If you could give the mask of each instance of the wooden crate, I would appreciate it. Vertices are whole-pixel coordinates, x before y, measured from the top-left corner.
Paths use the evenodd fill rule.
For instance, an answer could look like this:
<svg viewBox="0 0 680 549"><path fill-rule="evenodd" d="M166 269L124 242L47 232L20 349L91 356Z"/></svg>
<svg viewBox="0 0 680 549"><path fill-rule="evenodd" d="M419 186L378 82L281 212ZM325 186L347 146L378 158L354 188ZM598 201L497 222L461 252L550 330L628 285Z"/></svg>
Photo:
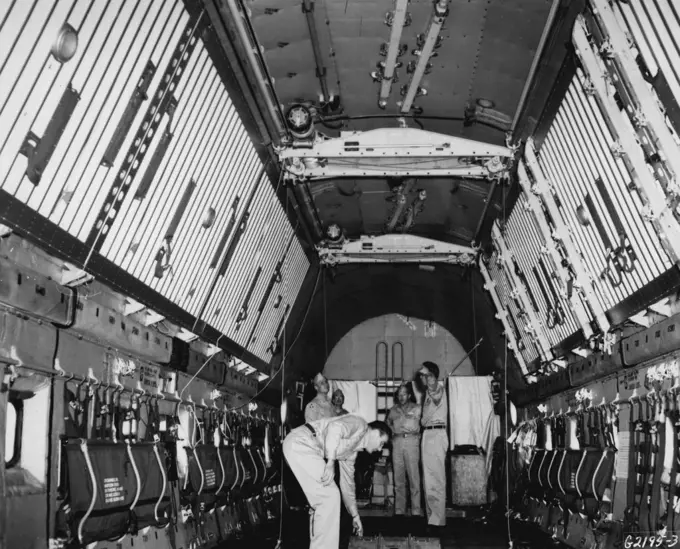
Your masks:
<svg viewBox="0 0 680 549"><path fill-rule="evenodd" d="M477 506L487 504L487 480L485 458L483 455L451 455L451 470L452 504L455 506Z"/></svg>

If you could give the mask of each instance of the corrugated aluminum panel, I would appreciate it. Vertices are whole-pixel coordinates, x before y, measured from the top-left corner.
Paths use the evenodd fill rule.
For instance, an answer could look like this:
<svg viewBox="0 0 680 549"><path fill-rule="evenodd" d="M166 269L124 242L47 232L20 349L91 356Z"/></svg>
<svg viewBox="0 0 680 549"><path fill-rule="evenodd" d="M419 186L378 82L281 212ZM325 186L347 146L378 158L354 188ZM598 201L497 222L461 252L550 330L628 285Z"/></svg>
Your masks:
<svg viewBox="0 0 680 549"><path fill-rule="evenodd" d="M0 8L0 127L8 129L0 135L0 187L81 241L170 300L266 360L284 311L296 298L309 263L278 200L262 164L201 38L209 19L204 11L190 16L181 0L104 2L38 0L3 4ZM69 25L79 37L75 56L62 64L49 52L64 25ZM281 280L270 283L280 261ZM236 322L246 300L248 315ZM258 268L261 275L252 283Z"/></svg>
<svg viewBox="0 0 680 549"><path fill-rule="evenodd" d="M680 102L680 6L676 0L628 0L624 2L616 2L611 5L623 28L634 41L648 71L646 76L656 89L664 102L674 98L675 109ZM671 97L663 97L668 92ZM666 108L672 108L667 103Z"/></svg>
<svg viewBox="0 0 680 549"><path fill-rule="evenodd" d="M538 346L533 335L527 329L528 319L517 300L512 298L513 292L513 288L508 278L497 251L492 253L487 266L490 277L496 283L496 291L499 299L508 314L509 323L512 327L518 342L518 346L524 360L528 364L539 358Z"/></svg>
<svg viewBox="0 0 680 549"><path fill-rule="evenodd" d="M590 93L590 87L579 69L571 84L539 154L539 161L552 185L564 221L571 230L573 240L580 250L582 262L592 279L597 297L605 311L613 307L671 267L672 263L663 248L653 227L641 214L643 206L639 196L632 188L630 175L623 161L617 153L618 148L595 98Z"/></svg>
<svg viewBox="0 0 680 549"><path fill-rule="evenodd" d="M571 335L578 331L578 326L566 296L566 292L557 278L552 260L548 255L543 236L528 205L526 198L522 192L506 223L505 238L515 257L519 268L526 282L527 290L533 303L537 305L540 321L551 346L557 345Z"/></svg>

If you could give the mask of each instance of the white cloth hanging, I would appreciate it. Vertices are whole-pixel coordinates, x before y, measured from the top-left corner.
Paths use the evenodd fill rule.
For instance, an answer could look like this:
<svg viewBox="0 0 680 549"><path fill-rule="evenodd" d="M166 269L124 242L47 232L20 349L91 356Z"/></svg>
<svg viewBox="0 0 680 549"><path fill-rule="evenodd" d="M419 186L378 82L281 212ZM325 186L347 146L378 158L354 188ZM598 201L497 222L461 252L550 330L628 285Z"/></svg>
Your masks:
<svg viewBox="0 0 680 549"><path fill-rule="evenodd" d="M331 393L337 389L342 390L345 399L343 407L351 414L357 414L368 422L373 421L377 419L377 389L374 385L367 381L349 381L329 380L331 387Z"/></svg>
<svg viewBox="0 0 680 549"><path fill-rule="evenodd" d="M448 376L449 397L450 450L453 450L456 445L473 445L484 449L489 455L493 442L493 438L489 445L488 438L492 435L487 431L494 428L489 426L490 419L494 414L491 386L492 377L488 376Z"/></svg>

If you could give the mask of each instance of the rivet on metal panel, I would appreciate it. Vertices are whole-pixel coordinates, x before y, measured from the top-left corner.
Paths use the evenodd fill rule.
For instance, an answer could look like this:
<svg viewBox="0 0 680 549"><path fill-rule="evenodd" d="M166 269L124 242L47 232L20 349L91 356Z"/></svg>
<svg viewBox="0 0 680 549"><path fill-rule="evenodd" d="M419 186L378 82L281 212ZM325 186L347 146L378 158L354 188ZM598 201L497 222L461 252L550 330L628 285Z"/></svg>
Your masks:
<svg viewBox="0 0 680 549"><path fill-rule="evenodd" d="M77 50L78 44L78 33L70 24L64 23L59 31L56 39L52 46L51 51L52 55L61 63L65 63L72 59Z"/></svg>

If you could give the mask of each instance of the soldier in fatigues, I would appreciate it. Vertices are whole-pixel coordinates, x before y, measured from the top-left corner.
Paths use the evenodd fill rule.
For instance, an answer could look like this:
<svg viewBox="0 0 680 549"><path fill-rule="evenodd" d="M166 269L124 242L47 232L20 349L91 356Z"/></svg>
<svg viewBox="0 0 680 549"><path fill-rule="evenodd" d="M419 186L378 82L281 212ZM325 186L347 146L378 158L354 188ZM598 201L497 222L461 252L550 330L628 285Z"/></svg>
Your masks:
<svg viewBox="0 0 680 549"><path fill-rule="evenodd" d="M283 445L283 453L291 469L307 497L312 510L310 540L310 549L338 549L340 529L340 492L346 508L352 517L355 533L362 537L363 529L356 503L354 472L354 466L358 451L364 449L368 452L379 452L389 440L391 433L389 427L385 423L378 421L368 423L361 417L350 414L338 417L322 419L308 423L293 430L285 439ZM340 463L341 478L339 491L334 481L335 461Z"/></svg>
<svg viewBox="0 0 680 549"><path fill-rule="evenodd" d="M343 407L344 403L344 394L341 389L337 389L333 392L331 400L336 417L337 416L348 414L348 411Z"/></svg>
<svg viewBox="0 0 680 549"><path fill-rule="evenodd" d="M313 383L317 394L307 405L304 412L305 421L309 423L318 419L332 417L336 415L329 396L330 386L328 381L321 372L315 376Z"/></svg>
<svg viewBox="0 0 680 549"><path fill-rule="evenodd" d="M446 498L447 490L446 467L445 463L448 447L447 423L448 417L448 404L445 386L439 380L439 368L434 362L425 361L419 373L422 377L426 391L424 396L421 423L423 430L421 446L422 452L423 478L428 526L435 530L446 525Z"/></svg>
<svg viewBox="0 0 680 549"><path fill-rule="evenodd" d="M392 455L395 491L395 516L402 516L406 514L407 493L407 475L411 499L411 516L418 516L422 515L421 504L420 449L420 430L421 408L417 403L410 384L402 384L397 391L396 403L389 412L387 419L387 425L393 430Z"/></svg>
<svg viewBox="0 0 680 549"><path fill-rule="evenodd" d="M318 419L334 417L346 414L348 412L341 407L344 402L344 394L338 389L333 393L333 397L329 399L330 389L330 384L323 374L319 373L314 379L314 386L317 392L316 397L309 402L305 409L305 421L309 423ZM339 549L348 549L352 532L352 519L346 509L342 507L340 509L340 538ZM341 474L339 463L335 463L335 482L340 488Z"/></svg>

